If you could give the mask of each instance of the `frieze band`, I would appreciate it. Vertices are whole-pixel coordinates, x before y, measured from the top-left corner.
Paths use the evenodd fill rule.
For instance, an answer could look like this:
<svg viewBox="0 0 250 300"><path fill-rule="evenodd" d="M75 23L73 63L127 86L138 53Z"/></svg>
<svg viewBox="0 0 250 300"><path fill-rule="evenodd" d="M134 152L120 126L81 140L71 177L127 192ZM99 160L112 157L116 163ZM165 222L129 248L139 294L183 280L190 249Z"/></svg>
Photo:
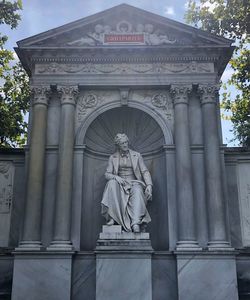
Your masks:
<svg viewBox="0 0 250 300"><path fill-rule="evenodd" d="M61 64L57 63L43 64L37 64L35 67L35 74L39 75L40 74L56 74L54 75L63 74L168 74L191 73L214 73L214 68L213 63L203 63L205 62L198 63L193 61L186 63L155 63L133 64L122 63L120 64L96 64L92 63L80 64Z"/></svg>

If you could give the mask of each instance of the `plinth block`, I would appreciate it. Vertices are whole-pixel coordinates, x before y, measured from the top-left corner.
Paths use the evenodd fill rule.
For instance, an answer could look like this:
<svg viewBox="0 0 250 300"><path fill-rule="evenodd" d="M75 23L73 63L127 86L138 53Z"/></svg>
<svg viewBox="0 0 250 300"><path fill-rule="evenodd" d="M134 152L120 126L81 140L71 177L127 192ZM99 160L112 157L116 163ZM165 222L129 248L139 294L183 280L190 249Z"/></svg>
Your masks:
<svg viewBox="0 0 250 300"><path fill-rule="evenodd" d="M71 275L72 253L50 253L46 252L42 253L27 252L25 253L18 252L14 253L15 257L14 262L14 269L12 291L12 300L22 300L26 299L45 300L54 300L58 299L63 300L70 300L71 290Z"/></svg>
<svg viewBox="0 0 250 300"><path fill-rule="evenodd" d="M105 227L102 233L101 233L97 242L96 251L96 300L148 300L152 300L152 273L151 258L153 250L151 244L148 233L137 233L115 232L115 228L110 228L109 232L107 232Z"/></svg>
<svg viewBox="0 0 250 300"><path fill-rule="evenodd" d="M235 254L220 253L218 252L213 254L207 253L198 254L192 253L194 254L177 253L178 288L179 300L196 300L200 299L205 300L209 300L213 299L220 300L238 300Z"/></svg>

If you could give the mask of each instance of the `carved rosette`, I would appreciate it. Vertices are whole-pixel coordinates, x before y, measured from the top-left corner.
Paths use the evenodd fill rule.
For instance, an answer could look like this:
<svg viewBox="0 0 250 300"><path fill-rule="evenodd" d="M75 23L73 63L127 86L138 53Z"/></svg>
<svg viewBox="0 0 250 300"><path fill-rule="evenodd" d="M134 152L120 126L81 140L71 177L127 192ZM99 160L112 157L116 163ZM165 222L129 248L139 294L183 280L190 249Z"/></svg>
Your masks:
<svg viewBox="0 0 250 300"><path fill-rule="evenodd" d="M58 85L57 90L61 98L61 105L69 104L74 105L76 104L76 98L77 96L79 91L77 86L59 86Z"/></svg>
<svg viewBox="0 0 250 300"><path fill-rule="evenodd" d="M48 106L48 102L51 92L50 86L31 86L32 104L33 105L39 105L37 104L44 105Z"/></svg>
<svg viewBox="0 0 250 300"><path fill-rule="evenodd" d="M201 103L202 105L210 103L216 104L216 99L218 94L219 88L219 86L217 85L199 85L198 89L198 93L199 93L201 99Z"/></svg>
<svg viewBox="0 0 250 300"><path fill-rule="evenodd" d="M188 95L191 91L192 90L192 86L178 86L172 85L170 91L173 97L174 103L174 105L181 104L188 104Z"/></svg>

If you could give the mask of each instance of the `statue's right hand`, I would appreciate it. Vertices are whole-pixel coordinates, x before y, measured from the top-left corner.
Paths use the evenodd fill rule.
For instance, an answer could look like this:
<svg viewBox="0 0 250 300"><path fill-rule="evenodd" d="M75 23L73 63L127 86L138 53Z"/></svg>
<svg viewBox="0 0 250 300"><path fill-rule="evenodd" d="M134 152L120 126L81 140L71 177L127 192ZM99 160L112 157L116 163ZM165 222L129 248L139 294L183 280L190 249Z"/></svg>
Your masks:
<svg viewBox="0 0 250 300"><path fill-rule="evenodd" d="M119 176L115 176L115 179L119 184L124 185L126 184L126 180L122 178Z"/></svg>

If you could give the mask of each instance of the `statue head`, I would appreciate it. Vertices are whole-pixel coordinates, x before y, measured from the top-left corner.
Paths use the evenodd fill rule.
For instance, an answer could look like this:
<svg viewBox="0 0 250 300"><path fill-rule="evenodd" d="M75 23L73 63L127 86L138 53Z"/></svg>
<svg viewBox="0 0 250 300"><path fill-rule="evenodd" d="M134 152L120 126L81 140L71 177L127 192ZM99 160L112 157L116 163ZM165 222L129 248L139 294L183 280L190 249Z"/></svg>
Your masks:
<svg viewBox="0 0 250 300"><path fill-rule="evenodd" d="M95 31L98 35L99 34L103 32L103 26L99 24L98 23L95 27Z"/></svg>
<svg viewBox="0 0 250 300"><path fill-rule="evenodd" d="M129 140L126 134L122 133L117 133L114 139L114 142L116 146L117 146L119 150L124 151L128 151L129 148L128 147Z"/></svg>
<svg viewBox="0 0 250 300"><path fill-rule="evenodd" d="M154 30L154 26L151 24L146 24L145 27L145 31L150 34L152 34Z"/></svg>

